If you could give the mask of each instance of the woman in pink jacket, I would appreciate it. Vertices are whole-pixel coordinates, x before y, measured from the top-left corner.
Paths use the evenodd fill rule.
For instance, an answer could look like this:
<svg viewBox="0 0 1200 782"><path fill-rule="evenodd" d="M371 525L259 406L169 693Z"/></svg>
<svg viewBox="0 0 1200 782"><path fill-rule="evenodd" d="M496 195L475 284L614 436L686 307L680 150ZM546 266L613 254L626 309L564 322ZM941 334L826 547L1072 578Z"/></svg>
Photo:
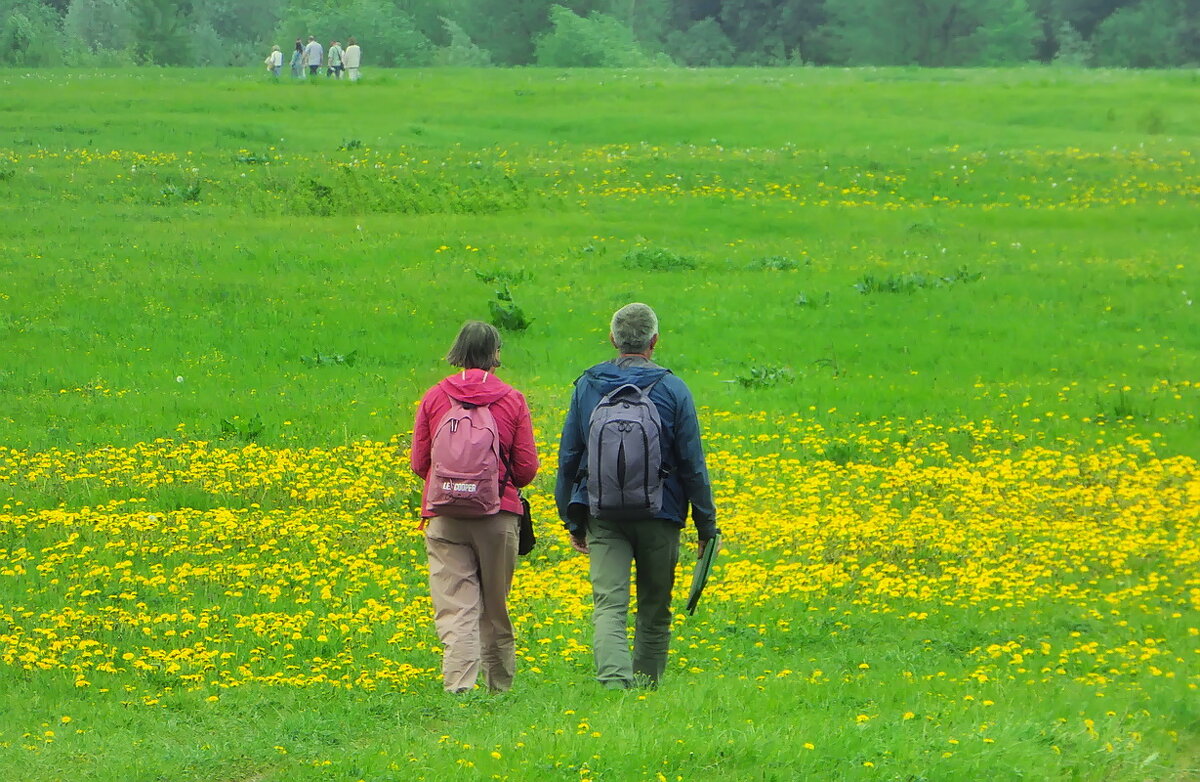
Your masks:
<svg viewBox="0 0 1200 782"><path fill-rule="evenodd" d="M500 366L501 337L493 325L469 320L461 329L446 359L461 370L431 387L419 404L414 425L410 467L425 480L422 505L435 623L443 648L443 685L447 692L460 693L473 689L482 666L486 684L493 692L510 690L515 670L514 633L506 602L517 560L518 522L522 509L518 489L529 484L537 474L538 462L529 409L522 394L497 378L492 371ZM435 439L445 416L482 407L490 411L499 442L499 511L481 517L441 514L431 506L430 475L439 468L434 463Z"/></svg>

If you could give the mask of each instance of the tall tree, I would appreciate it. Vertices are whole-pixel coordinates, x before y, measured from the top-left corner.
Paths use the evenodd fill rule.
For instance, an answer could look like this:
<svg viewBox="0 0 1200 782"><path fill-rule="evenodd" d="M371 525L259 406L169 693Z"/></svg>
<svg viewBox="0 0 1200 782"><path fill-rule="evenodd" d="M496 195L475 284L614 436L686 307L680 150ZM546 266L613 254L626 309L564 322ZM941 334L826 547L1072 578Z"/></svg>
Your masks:
<svg viewBox="0 0 1200 782"><path fill-rule="evenodd" d="M335 39L344 42L353 35L361 45L366 63L385 67L426 65L432 61L434 50L429 40L417 30L414 21L406 14L397 10L390 0L301 0L290 5L280 23L276 38L282 41L314 35L324 44Z"/></svg>
<svg viewBox="0 0 1200 782"><path fill-rule="evenodd" d="M443 23L446 29L447 40L446 45L439 47L434 64L454 67L486 67L492 65L490 53L476 45L459 25L449 18L443 18Z"/></svg>
<svg viewBox="0 0 1200 782"><path fill-rule="evenodd" d="M93 52L124 50L133 42L132 17L127 0L72 0L64 22L64 31L69 38Z"/></svg>
<svg viewBox="0 0 1200 782"><path fill-rule="evenodd" d="M1040 33L1040 26L1024 0L826 0L831 19L831 34L848 64L948 66L1026 62L1034 53L1033 43Z"/></svg>
<svg viewBox="0 0 1200 782"><path fill-rule="evenodd" d="M639 42L657 48L671 30L672 9L670 0L617 0L613 5L610 13L625 23Z"/></svg>
<svg viewBox="0 0 1200 782"><path fill-rule="evenodd" d="M33 0L0 0L0 64L43 66L59 64L62 58L61 45L61 19L57 10L49 5Z"/></svg>
<svg viewBox="0 0 1200 782"><path fill-rule="evenodd" d="M1188 35L1196 32L1200 18L1200 8L1187 0L1143 0L1138 4L1117 10L1097 27L1093 40L1097 65L1143 68L1172 66L1185 64L1197 52L1189 44Z"/></svg>
<svg viewBox="0 0 1200 782"><path fill-rule="evenodd" d="M1072 57L1081 47L1088 48L1096 27L1106 18L1120 8L1133 4L1138 0L1029 0L1030 8L1038 19L1041 27L1041 32L1035 43L1035 58L1046 63L1059 57L1059 50L1065 44L1068 48L1067 58Z"/></svg>
<svg viewBox="0 0 1200 782"><path fill-rule="evenodd" d="M803 58L823 60L827 57L822 46L818 45L819 31L826 21L824 0L728 0L722 4L719 17L723 28L737 50L739 61L749 64L766 64Z"/></svg>
<svg viewBox="0 0 1200 782"><path fill-rule="evenodd" d="M457 21L465 12L469 12L471 4L470 0L393 0L394 8L409 19L417 31L428 40L440 46L448 45L450 35L444 20L449 18L462 34L462 27Z"/></svg>
<svg viewBox="0 0 1200 782"><path fill-rule="evenodd" d="M651 60L640 48L631 31L621 20L606 14L595 12L584 18L565 7L556 5L550 9L552 29L539 38L536 47L536 60L538 64L556 67L636 67L650 64Z"/></svg>
<svg viewBox="0 0 1200 782"><path fill-rule="evenodd" d="M666 52L679 64L694 67L728 66L734 63L735 49L733 44L715 19L709 18L691 24L686 30L672 32L666 37Z"/></svg>
<svg viewBox="0 0 1200 782"><path fill-rule="evenodd" d="M958 64L974 66L993 66L1029 62L1034 56L1036 43L1040 34L1040 26L1037 19L1030 9L1026 0L995 0L976 9L978 23L973 30L950 47L952 59Z"/></svg>
<svg viewBox="0 0 1200 782"><path fill-rule="evenodd" d="M722 0L673 0L674 10L673 27L678 30L684 30L692 24L705 19L715 19L719 17L722 7Z"/></svg>
<svg viewBox="0 0 1200 782"><path fill-rule="evenodd" d="M191 64L193 55L191 36L189 35L191 4L188 0L177 2L173 0L131 0L130 7L135 50L140 61L159 65L178 65Z"/></svg>
<svg viewBox="0 0 1200 782"><path fill-rule="evenodd" d="M206 0L196 6L197 21L208 24L218 36L225 40L252 43L260 46L267 43L283 14L286 0Z"/></svg>
<svg viewBox="0 0 1200 782"><path fill-rule="evenodd" d="M502 65L525 65L534 62L534 47L536 39L550 28L549 10L553 0L477 0L472 14L456 20L480 47L492 53L494 61Z"/></svg>
<svg viewBox="0 0 1200 782"><path fill-rule="evenodd" d="M1032 9L1041 17L1056 25L1064 21L1069 23L1086 39L1090 39L1103 21L1121 8L1137 5L1138 0L1035 0L1031 5Z"/></svg>

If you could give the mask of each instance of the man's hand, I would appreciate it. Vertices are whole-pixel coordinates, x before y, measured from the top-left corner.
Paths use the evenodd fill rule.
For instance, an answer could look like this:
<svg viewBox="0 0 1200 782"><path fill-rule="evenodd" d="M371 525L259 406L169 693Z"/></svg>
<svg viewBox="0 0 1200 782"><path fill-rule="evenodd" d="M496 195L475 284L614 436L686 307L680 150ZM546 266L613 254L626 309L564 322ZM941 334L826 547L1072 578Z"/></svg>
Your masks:
<svg viewBox="0 0 1200 782"><path fill-rule="evenodd" d="M569 538L571 547L576 551L583 554L590 554L590 550L585 538L572 535Z"/></svg>
<svg viewBox="0 0 1200 782"><path fill-rule="evenodd" d="M698 543L698 547L697 560L703 557L705 553L707 546L712 543L714 539L709 539L707 540L700 540Z"/></svg>

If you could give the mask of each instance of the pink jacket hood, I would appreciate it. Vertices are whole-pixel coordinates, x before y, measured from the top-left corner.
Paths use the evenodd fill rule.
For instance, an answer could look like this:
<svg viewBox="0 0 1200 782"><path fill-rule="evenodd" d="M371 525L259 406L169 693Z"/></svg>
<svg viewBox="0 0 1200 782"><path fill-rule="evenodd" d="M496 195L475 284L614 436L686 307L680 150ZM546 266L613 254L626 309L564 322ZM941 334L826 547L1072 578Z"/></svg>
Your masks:
<svg viewBox="0 0 1200 782"><path fill-rule="evenodd" d="M445 378L440 384L445 392L454 399L473 405L488 405L506 396L513 389L493 374L479 369L470 369Z"/></svg>
<svg viewBox="0 0 1200 782"><path fill-rule="evenodd" d="M489 373L473 369L445 378L427 391L418 407L414 423L410 463L414 472L426 481L423 492L422 515L427 518L435 514L427 507L428 478L431 466L432 440L437 423L451 406L450 397L472 405L490 405L501 439L501 452L504 470L501 482L505 485L501 499L501 510L519 515L523 510L517 488L527 486L536 476L538 465L537 451L527 402L521 393Z"/></svg>

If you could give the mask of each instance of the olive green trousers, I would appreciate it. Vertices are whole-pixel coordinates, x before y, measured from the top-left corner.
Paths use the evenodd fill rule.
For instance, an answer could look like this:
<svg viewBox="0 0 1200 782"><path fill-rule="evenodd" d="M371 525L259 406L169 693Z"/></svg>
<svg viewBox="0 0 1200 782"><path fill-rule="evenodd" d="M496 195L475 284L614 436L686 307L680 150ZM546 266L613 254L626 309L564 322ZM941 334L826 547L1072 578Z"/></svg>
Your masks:
<svg viewBox="0 0 1200 782"><path fill-rule="evenodd" d="M590 577L593 589L594 653L598 682L609 688L627 688L636 685L657 686L666 667L671 631L671 598L679 552L681 529L675 523L656 519L628 522L615 522L590 519L587 539L590 552ZM631 654L628 638L628 616L631 598L631 570L635 574L637 602L633 650Z"/></svg>

